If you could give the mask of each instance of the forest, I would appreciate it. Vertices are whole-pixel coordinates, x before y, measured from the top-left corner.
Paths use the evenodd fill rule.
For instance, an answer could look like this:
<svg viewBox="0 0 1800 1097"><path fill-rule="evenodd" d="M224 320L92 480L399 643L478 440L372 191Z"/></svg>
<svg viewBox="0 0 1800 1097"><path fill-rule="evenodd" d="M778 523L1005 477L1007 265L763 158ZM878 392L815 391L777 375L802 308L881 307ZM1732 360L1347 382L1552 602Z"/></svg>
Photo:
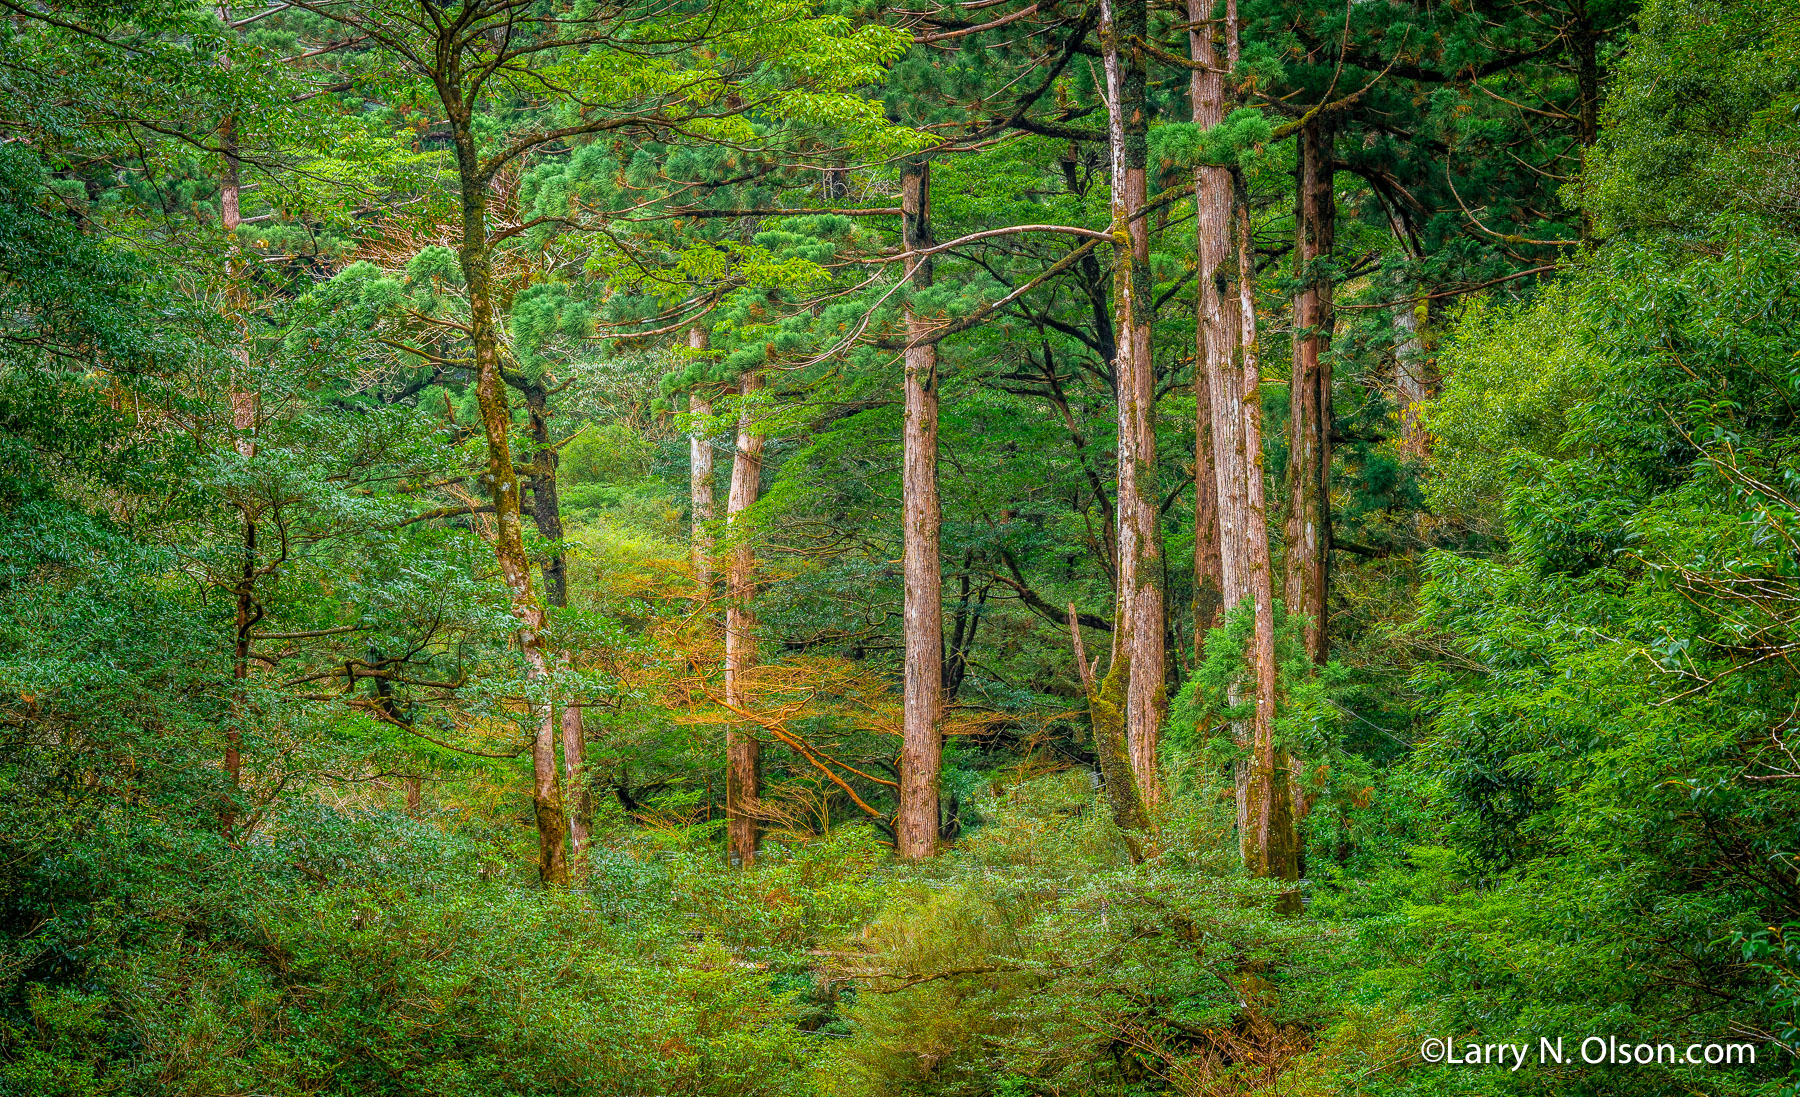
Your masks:
<svg viewBox="0 0 1800 1097"><path fill-rule="evenodd" d="M1800 0L458 0L0 0L0 1097L1043 1097L1800 1096Z"/></svg>

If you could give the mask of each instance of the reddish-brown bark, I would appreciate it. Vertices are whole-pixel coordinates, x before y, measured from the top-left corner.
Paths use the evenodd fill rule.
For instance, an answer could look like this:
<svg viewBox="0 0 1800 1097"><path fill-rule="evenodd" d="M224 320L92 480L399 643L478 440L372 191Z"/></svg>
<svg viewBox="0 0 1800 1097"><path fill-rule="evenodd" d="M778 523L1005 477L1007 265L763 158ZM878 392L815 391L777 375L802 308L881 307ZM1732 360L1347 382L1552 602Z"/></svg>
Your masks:
<svg viewBox="0 0 1800 1097"><path fill-rule="evenodd" d="M1273 642L1273 609L1262 451L1262 418L1255 296L1256 269L1247 206L1234 168L1205 166L1195 172L1200 299L1197 327L1197 403L1211 418L1200 422L1197 472L1211 464L1217 520L1217 576L1222 606L1228 610L1250 601L1254 625L1244 653L1248 682L1231 692L1234 705L1254 700L1254 715L1231 729L1244 757L1236 769L1236 807L1241 853L1248 872L1293 879L1297 867L1285 761L1275 742L1276 681ZM1210 128L1224 119L1230 98L1223 75L1238 63L1238 24L1235 0L1227 0L1221 42L1208 0L1189 0L1192 113L1197 125ZM1212 576L1213 557L1196 545L1196 581Z"/></svg>
<svg viewBox="0 0 1800 1097"><path fill-rule="evenodd" d="M1163 599L1155 436L1155 385L1151 338L1152 296L1147 217L1147 142L1146 54L1129 44L1145 33L1147 10L1144 0L1102 0L1100 37L1108 90L1114 254L1114 312L1118 343L1114 364L1118 425L1118 575L1114 646L1127 667L1123 710L1125 738L1135 782L1146 806L1153 809L1160 798L1161 784L1157 766L1161 719L1166 702Z"/></svg>
<svg viewBox="0 0 1800 1097"><path fill-rule="evenodd" d="M235 342L229 349L234 368L229 383L233 447L245 461L255 456L258 401L249 373L250 355L244 256L239 242L241 181L235 116L226 116L218 132L223 163L220 184L221 229L225 239L226 258L224 308ZM228 836L236 821L236 793L242 778L243 722L247 714L252 629L260 617L253 594L257 577L257 519L251 507L242 506L241 568L234 585L232 714L226 730L226 745L222 762L231 790L221 811L223 827Z"/></svg>
<svg viewBox="0 0 1800 1097"><path fill-rule="evenodd" d="M1332 405L1332 372L1329 353L1334 324L1333 291L1330 267L1335 231L1332 136L1328 126L1315 118L1300 128L1297 144L1296 261L1300 287L1293 301L1294 329L1290 394L1288 501L1285 529L1284 602L1289 612L1303 616L1306 649L1315 663L1325 663L1329 642L1328 608L1331 544L1330 490Z"/></svg>
<svg viewBox="0 0 1800 1097"><path fill-rule="evenodd" d="M1226 279L1230 233L1231 175L1226 167L1202 166L1195 169L1199 306L1196 317L1196 399L1194 601L1195 654L1203 653L1207 630L1216 625L1227 602L1224 554L1228 530L1235 540L1239 535L1241 506L1225 514L1234 501L1220 491L1221 480L1242 481L1235 471L1225 475L1220 462L1230 463L1239 435L1215 414L1214 403L1230 403L1235 385L1227 386L1236 334ZM1188 0L1190 58L1196 63L1190 78L1191 117L1198 128L1209 129L1223 121L1225 110L1224 79L1209 17L1212 6L1209 0Z"/></svg>
<svg viewBox="0 0 1800 1097"><path fill-rule="evenodd" d="M1255 302L1254 256L1246 195L1239 178L1235 198L1235 232L1239 269L1239 355L1242 427L1246 460L1245 579L1254 608L1254 626L1248 651L1255 702L1239 817L1249 822L1243 854L1246 866L1253 875L1284 880L1298 879L1298 863L1287 759L1276 738L1275 717L1277 694L1271 570L1265 499L1259 362Z"/></svg>
<svg viewBox="0 0 1800 1097"><path fill-rule="evenodd" d="M754 397L763 384L759 373L745 372L738 387L742 397L727 505L727 529L730 542L726 573L727 597L724 691L727 704L740 710L750 706L747 680L757 661L753 601L756 585L754 552L745 514L758 498L764 437L754 426ZM726 801L728 855L735 865L748 866L754 861L760 839L759 795L761 743L752 727L736 723L727 729Z"/></svg>
<svg viewBox="0 0 1800 1097"><path fill-rule="evenodd" d="M560 725L565 787L567 794L567 814L572 858L579 863L589 843L591 811L591 795L586 785L583 707L577 702L568 701L562 709Z"/></svg>
<svg viewBox="0 0 1800 1097"><path fill-rule="evenodd" d="M936 345L907 347L904 359L903 525L904 612L904 670L899 802L895 820L896 855L912 861L934 855L939 836L943 657L940 539L941 518L937 479L938 406ZM902 205L906 267L915 289L928 288L932 279L930 259L915 254L930 246L929 211L930 163L909 163L902 172ZM909 342L929 335L929 324L909 305L905 313Z"/></svg>

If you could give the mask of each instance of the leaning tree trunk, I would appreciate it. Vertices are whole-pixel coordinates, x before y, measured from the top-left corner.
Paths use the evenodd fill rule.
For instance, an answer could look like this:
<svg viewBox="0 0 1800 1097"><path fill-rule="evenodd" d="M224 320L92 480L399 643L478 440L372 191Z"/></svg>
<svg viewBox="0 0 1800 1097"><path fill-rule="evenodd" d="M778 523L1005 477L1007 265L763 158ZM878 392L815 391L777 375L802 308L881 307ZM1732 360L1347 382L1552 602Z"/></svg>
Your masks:
<svg viewBox="0 0 1800 1097"><path fill-rule="evenodd" d="M938 431L938 380L936 344L912 345L929 336L929 326L909 304L906 310L907 346L904 365L903 517L904 633L903 738L899 769L899 803L895 821L896 854L907 861L934 856L939 836L943 651L940 542L941 517L936 466ZM909 162L902 170L902 198L905 265L916 291L930 287L932 263L921 252L930 246L929 207L930 166L928 161Z"/></svg>
<svg viewBox="0 0 1800 1097"><path fill-rule="evenodd" d="M1329 652L1328 611L1331 543L1330 481L1333 406L1329 350L1334 326L1333 289L1330 267L1335 231L1332 136L1328 126L1315 118L1302 126L1298 136L1296 219L1296 264L1300 285L1293 302L1294 329L1290 389L1288 500L1285 531L1284 602L1289 612L1302 615L1306 649L1313 662L1323 665Z"/></svg>
<svg viewBox="0 0 1800 1097"><path fill-rule="evenodd" d="M1148 829L1125 738L1124 705L1130 660L1129 653L1121 648L1119 632L1115 629L1109 670L1104 680L1097 680L1097 656L1091 664L1086 657L1077 611L1072 603L1067 608L1074 658L1087 700L1102 788L1133 865L1142 861L1144 854L1141 834Z"/></svg>
<svg viewBox="0 0 1800 1097"><path fill-rule="evenodd" d="M1148 30L1145 0L1102 0L1100 32L1108 90L1114 253L1114 303L1119 343L1114 365L1118 423L1118 483L1119 573L1116 620L1127 675L1123 711L1126 741L1135 781L1148 809L1161 799L1157 762L1162 711L1165 703L1164 613L1159 539L1155 436L1155 390L1150 331L1152 294L1147 225L1147 78L1145 53L1130 44L1142 41Z"/></svg>
<svg viewBox="0 0 1800 1097"><path fill-rule="evenodd" d="M1272 586L1264 481L1260 379L1255 302L1255 269L1247 197L1240 177L1236 180L1235 233L1238 259L1240 408L1246 460L1245 579L1253 604L1254 626L1247 651L1255 698L1247 771L1241 785L1240 817L1249 821L1243 851L1247 868L1253 875L1283 880L1299 878L1287 759L1276 739L1274 719L1277 693Z"/></svg>
<svg viewBox="0 0 1800 1097"><path fill-rule="evenodd" d="M697 425L690 430L690 452L691 550L696 583L703 600L710 599L713 585L713 545L711 524L714 519L714 454L707 428ZM709 420L713 412L709 387L697 386L689 394L689 414L696 424ZM695 324L688 331L688 347L697 353L706 351L710 342L705 327Z"/></svg>
<svg viewBox="0 0 1800 1097"><path fill-rule="evenodd" d="M1195 169L1199 306L1197 311L1195 387L1196 405L1194 587L1195 654L1202 655L1208 630L1218 624L1222 610L1242 599L1240 571L1234 558L1228 572L1226 552L1241 547L1241 471L1237 466L1241 453L1241 434L1235 417L1214 411L1229 408L1236 400L1232 369L1236 336L1233 297L1229 292L1231 175L1225 167L1201 166ZM1188 0L1190 58L1194 63L1190 79L1191 110L1195 126L1204 131L1222 123L1225 113L1224 79L1213 37L1210 0Z"/></svg>
<svg viewBox="0 0 1800 1097"><path fill-rule="evenodd" d="M727 705L740 710L750 707L747 677L756 664L755 616L751 605L755 590L755 568L753 546L743 513L754 504L758 496L764 438L753 423L753 396L762 386L761 375L753 371L744 373L739 387L742 398L727 506L727 526L730 543L726 580L728 595L725 644L725 697ZM726 805L729 859L736 865L747 866L754 862L760 838L759 815L760 743L753 728L734 722L727 729Z"/></svg>
<svg viewBox="0 0 1800 1097"><path fill-rule="evenodd" d="M541 682L553 676L552 657L545 644L546 610L534 594L530 565L523 543L521 493L510 444L511 410L507 397L494 314L491 247L486 230L488 176L481 168L468 107L458 98L447 102L458 165L462 219L462 240L458 255L469 296L469 333L476 376L476 396L487 445L487 467L484 476L494 509L496 559L519 625L518 636L532 682ZM566 852L567 824L560 793L556 753L558 728L553 704L547 697L533 703L533 801L539 840L539 879L547 886L565 886L570 878Z"/></svg>

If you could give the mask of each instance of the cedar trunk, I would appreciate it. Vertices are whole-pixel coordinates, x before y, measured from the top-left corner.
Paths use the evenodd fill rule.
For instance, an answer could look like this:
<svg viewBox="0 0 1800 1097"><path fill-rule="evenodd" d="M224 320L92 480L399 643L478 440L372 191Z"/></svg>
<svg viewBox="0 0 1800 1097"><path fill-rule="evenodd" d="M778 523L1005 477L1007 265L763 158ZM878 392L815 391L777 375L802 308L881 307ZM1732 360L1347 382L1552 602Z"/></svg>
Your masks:
<svg viewBox="0 0 1800 1097"><path fill-rule="evenodd" d="M507 397L494 314L491 247L486 228L489 175L481 167L468 106L459 97L445 96L459 171L462 235L458 257L469 295L469 333L476 375L476 395L487 446L486 484L494 509L496 559L519 625L518 636L532 682L542 682L552 676L551 656L545 645L546 611L534 593L529 559L523 546L521 492L510 446L511 411ZM566 851L567 825L560 793L556 755L557 723L553 704L546 696L533 704L533 804L539 840L539 878L545 886L565 886L570 878Z"/></svg>
<svg viewBox="0 0 1800 1097"><path fill-rule="evenodd" d="M1118 345L1114 363L1118 424L1118 574L1115 648L1125 664L1124 733L1134 778L1146 807L1153 809L1161 797L1157 761L1165 689L1164 611L1159 537L1155 434L1155 386L1151 347L1152 290L1147 223L1147 61L1143 49L1131 47L1147 34L1147 6L1144 0L1102 0L1100 34L1108 88L1114 254L1114 306Z"/></svg>
<svg viewBox="0 0 1800 1097"><path fill-rule="evenodd" d="M1233 738L1243 755L1235 773L1237 822L1243 862L1252 875L1294 878L1296 871L1287 766L1276 747L1274 728L1276 684L1273 642L1273 611L1262 451L1262 419L1255 305L1255 267L1247 205L1234 169L1203 166L1196 174L1200 276L1199 354L1211 416L1211 457L1215 475L1219 537L1219 573L1223 606L1233 608L1250 600L1254 627L1245 649L1246 682L1231 691L1231 704L1254 701L1253 716L1233 726ZM1190 51L1198 64L1191 83L1195 123L1211 127L1223 119L1228 101L1219 70L1236 68L1238 54L1236 4L1227 2L1223 66L1214 43L1206 0L1190 0Z"/></svg>
<svg viewBox="0 0 1800 1097"><path fill-rule="evenodd" d="M740 710L749 708L747 678L756 663L755 616L751 605L755 590L754 551L743 514L758 498L764 437L754 427L752 402L762 383L759 373L746 372L740 383L741 405L727 506L727 525L730 543L726 580L728 594L725 646L725 698L728 705ZM752 727L734 723L727 730L726 804L729 859L742 867L753 863L760 839L758 812L760 743Z"/></svg>
<svg viewBox="0 0 1800 1097"><path fill-rule="evenodd" d="M1195 388L1196 404L1194 595L1195 657L1203 655L1208 630L1216 626L1228 601L1225 564L1226 534L1238 541L1242 509L1220 484L1242 482L1233 460L1239 433L1215 411L1215 400L1223 407L1234 399L1230 372L1236 329L1228 290L1231 182L1228 169L1203 165L1195 170L1199 306L1197 310ZM1194 124L1203 131L1221 123L1225 113L1224 79L1210 21L1211 0L1188 0L1190 58L1195 64L1190 77L1191 110Z"/></svg>
<svg viewBox="0 0 1800 1097"><path fill-rule="evenodd" d="M572 857L579 863L590 841L591 793L586 784L584 722L582 705L573 701L566 701L561 714L560 724L565 786L568 800L568 824Z"/></svg>
<svg viewBox="0 0 1800 1097"><path fill-rule="evenodd" d="M1239 820L1247 821L1242 852L1251 875L1284 880L1299 878L1287 759L1277 742L1274 721L1277 687L1274 641L1272 585L1265 498L1257 322L1254 305L1255 271L1247 198L1240 175L1235 180L1234 224L1239 273L1239 366L1246 481L1244 575L1254 610L1254 625L1248 651L1255 701L1247 762L1240 780Z"/></svg>
<svg viewBox="0 0 1800 1097"><path fill-rule="evenodd" d="M1411 457L1423 459L1429 450L1429 438L1421 418L1421 406L1431 396L1424 343L1420 328L1426 309L1426 301L1422 297L1416 300L1404 299L1396 308L1394 321L1400 335L1395 351L1395 388L1400 430L1400 450Z"/></svg>
<svg viewBox="0 0 1800 1097"><path fill-rule="evenodd" d="M703 599L711 598L713 582L713 551L711 524L715 517L714 498L714 456L710 438L705 427L695 426L690 433L691 551L696 581ZM689 415L699 423L713 415L709 390L697 387L689 395ZM697 352L706 351L709 342L707 330L695 324L688 332L688 347Z"/></svg>
<svg viewBox="0 0 1800 1097"><path fill-rule="evenodd" d="M235 115L225 117L219 132L223 164L220 192L221 229L225 237L226 262L225 310L236 341L230 351L235 366L229 389L234 449L243 460L254 458L258 403L249 375L250 355L244 256L238 240L241 184ZM223 767L231 788L221 812L223 828L228 837L236 821L236 793L241 781L243 736L242 729L248 706L247 684L250 670L251 631L262 615L253 598L257 571L257 521L250 507L242 507L242 567L234 587L233 664L232 716L227 728Z"/></svg>
<svg viewBox="0 0 1800 1097"><path fill-rule="evenodd" d="M1331 542L1330 480L1333 403L1329 349L1334 325L1333 290L1330 267L1335 231L1332 134L1325 124L1315 119L1302 126L1297 139L1296 262L1300 285L1293 302L1294 328L1290 390L1288 501L1285 532L1284 601L1289 612L1302 615L1306 648L1314 662L1323 665L1329 652L1328 607Z"/></svg>
<svg viewBox="0 0 1800 1097"><path fill-rule="evenodd" d="M540 380L527 380L515 372L510 375L512 384L524 397L533 449L532 462L527 468L527 484L531 498L530 515L540 535L557 547L554 554L541 565L545 601L549 606L558 608L567 606L566 558L561 546L563 537L558 484L559 453L551 439L549 421L553 413L548 405L549 392Z"/></svg>
<svg viewBox="0 0 1800 1097"><path fill-rule="evenodd" d="M916 860L935 855L939 836L943 659L940 539L941 518L936 469L938 426L937 356L935 344L909 345L929 335L929 325L908 305L906 313L907 346L904 367L903 525L904 633L903 741L899 769L899 803L895 823L896 853L901 859ZM917 254L930 246L929 209L929 162L909 163L902 172L903 227L907 269L916 290L930 287L930 258Z"/></svg>

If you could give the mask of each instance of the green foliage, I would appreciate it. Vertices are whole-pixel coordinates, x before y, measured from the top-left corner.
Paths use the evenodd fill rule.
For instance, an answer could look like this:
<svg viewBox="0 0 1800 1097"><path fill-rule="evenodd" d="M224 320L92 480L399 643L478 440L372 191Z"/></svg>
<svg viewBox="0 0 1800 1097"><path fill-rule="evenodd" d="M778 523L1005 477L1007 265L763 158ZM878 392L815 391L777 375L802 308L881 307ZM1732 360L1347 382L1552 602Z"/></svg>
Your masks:
<svg viewBox="0 0 1800 1097"><path fill-rule="evenodd" d="M1720 1031L1774 1020L1742 1009L1785 1009L1778 991L1758 991L1756 967L1738 964L1730 935L1792 918L1790 900L1754 867L1786 857L1795 810L1789 783L1764 776L1787 770L1783 725L1793 687L1785 668L1764 655L1792 629L1786 463L1795 443L1787 399L1797 347L1784 315L1800 265L1793 241L1748 235L1724 241L1718 258L1624 243L1604 251L1505 325L1484 317L1464 332L1441 421L1444 467L1465 483L1494 480L1512 552L1498 559L1437 557L1430 563L1418 626L1452 644L1458 659L1421 664L1414 676L1433 713L1432 732L1409 763L1448 811L1441 833L1468 859L1449 897L1409 914L1396 955L1424 949L1426 977L1401 996L1429 1011L1422 1033L1474 1023L1523 1031ZM1561 1082L1568 1092L1651 1093L1694 1082L1678 1068L1651 1076L1593 1069ZM1510 405L1506 392L1557 392L1554 414L1527 426L1481 430L1475 408ZM1754 1072L1706 1076L1724 1092L1747 1091L1773 1068L1767 1061ZM1535 962L1503 978L1500 970L1527 953ZM1538 446L1530 461L1503 447Z"/></svg>
<svg viewBox="0 0 1800 1097"><path fill-rule="evenodd" d="M1247 601L1227 611L1220 625L1208 632L1202 661L1171 704L1168 744L1177 751L1212 753L1215 761L1224 760L1234 749L1227 738L1219 739L1230 722L1247 720L1255 713L1254 688L1248 654L1255 627L1253 607ZM1331 682L1344 678L1343 667L1318 668L1305 652L1303 623L1277 604L1275 615L1275 642L1278 696L1277 730L1283 749L1304 758L1322 758L1334 752L1337 720L1328 693ZM1203 738L1208 728L1214 732L1213 739Z"/></svg>
<svg viewBox="0 0 1800 1097"><path fill-rule="evenodd" d="M173 348L157 348L139 291L146 269L129 256L93 240L51 208L55 200L45 184L45 166L29 149L10 144L0 149L0 311L9 317L9 330L0 347L9 366L37 355L69 354L78 347L115 368L130 371L141 369L151 354Z"/></svg>
<svg viewBox="0 0 1800 1097"><path fill-rule="evenodd" d="M1187 68L1151 52L1151 185L1183 188L1197 165L1231 167L1250 198L1272 518L1286 470L1284 359L1294 288L1294 146L1274 126L1317 107L1337 157L1335 282L1332 663L1318 668L1277 606L1277 738L1300 766L1307 909L1288 915L1237 865L1230 723L1246 718L1248 607L1194 636L1195 260L1191 205L1171 201L1146 222L1156 314L1151 333L1172 703L1161 761L1168 788L1136 865L1099 792L1065 610L1108 624L1116 583L1112 254L1074 244L1111 220L1090 11L1045 4L922 14L806 0L466 8L453 89L479 156L523 150L483 183L501 375L537 566L566 561L571 598L548 615L555 671L531 674L492 551L487 428L476 416L471 285L443 94L408 47L421 9L386 2L246 8L53 0L13 7L0 29L0 229L0 1095L639 1094L745 1097L1791 1093L1796 1026L1795 650L1800 647L1800 253L1792 185L1800 41L1793 1L1653 0L1628 38L1629 2L1444 5L1241 1L1240 107L1207 132L1188 122ZM891 862L902 593L900 350L910 325L975 321L937 344L947 707L941 856L919 866ZM748 547L756 565L751 719L721 707L721 592L695 584L684 501L689 430L715 447L720 501L740 416L766 437L761 499L714 547ZM1425 1035L1663 1037L1768 1034L1756 1067L1459 1071L1416 1061ZM584 804L594 838L568 890L537 888L527 749L548 704L574 714L588 753L564 800ZM765 845L747 871L719 855L725 726L763 728ZM895 205L902 162L931 169L932 279L902 279ZM1397 365L1443 376L1427 453L1394 439ZM1179 13L1155 11L1147 42L1178 42ZM669 416L688 393L713 401L711 417ZM220 229L232 173L244 222ZM769 384L748 400L728 390L753 370Z"/></svg>
<svg viewBox="0 0 1800 1097"><path fill-rule="evenodd" d="M1261 1063L1287 1061L1322 1003L1305 989L1333 959L1298 922L1271 917L1265 894L1232 873L1228 830L1165 826L1163 859L1136 868L1124 864L1121 844L1084 771L1069 772L994 788L980 804L990 822L966 850L925 876L890 889L884 908L851 944L849 969L864 973L865 987L846 1011L853 1033L822 1066L823 1092L830 1094L1148 1093L1230 1091ZM1176 817L1199 806L1184 797Z"/></svg>
<svg viewBox="0 0 1800 1097"><path fill-rule="evenodd" d="M1591 300L1566 282L1551 286L1530 303L1496 308L1480 298L1466 307L1442 357L1448 382L1423 419L1437 446L1426 498L1435 512L1491 537L1500 533L1504 489L1514 466L1529 465L1535 458L1559 456L1569 407L1580 395L1582 376L1599 352L1586 342L1584 327L1569 314Z"/></svg>
<svg viewBox="0 0 1800 1097"><path fill-rule="evenodd" d="M1151 128L1149 135L1149 156L1165 170L1207 165L1226 167L1238 166L1245 152L1267 142L1272 134L1272 127L1266 115L1255 109L1241 108L1231 112L1219 125L1203 131L1191 123L1169 123Z"/></svg>
<svg viewBox="0 0 1800 1097"><path fill-rule="evenodd" d="M1770 1031L1771 1038L1790 1053L1800 1038L1800 985L1796 982L1800 965L1800 947L1795 942L1800 926L1792 922L1782 925L1765 927L1735 935L1734 942L1741 947L1743 960L1761 977L1767 987L1760 1001L1774 1021ZM1788 1097L1800 1089L1800 1072L1791 1071L1780 1094Z"/></svg>
<svg viewBox="0 0 1800 1097"><path fill-rule="evenodd" d="M1583 182L1584 200L1605 232L1633 235L1674 231L1694 239L1709 233L1720 213L1754 214L1793 234L1800 226L1791 183L1794 159L1800 152L1800 34L1800 9L1790 0L1738 4L1716 0L1654 0L1647 2L1606 104L1606 128Z"/></svg>

